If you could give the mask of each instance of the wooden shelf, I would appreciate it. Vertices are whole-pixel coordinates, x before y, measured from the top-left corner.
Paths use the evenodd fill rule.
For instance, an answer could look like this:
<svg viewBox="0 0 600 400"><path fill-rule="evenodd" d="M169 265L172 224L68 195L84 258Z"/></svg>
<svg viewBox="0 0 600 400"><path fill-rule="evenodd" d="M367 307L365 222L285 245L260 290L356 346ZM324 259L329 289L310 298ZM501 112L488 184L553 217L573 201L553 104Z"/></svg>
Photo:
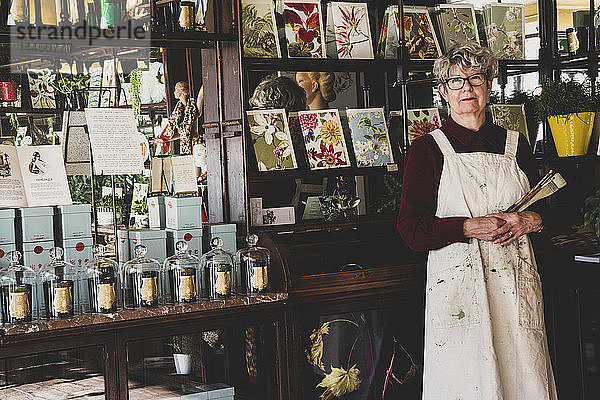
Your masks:
<svg viewBox="0 0 600 400"><path fill-rule="evenodd" d="M388 171L385 166L381 166L377 167L364 167L360 168L354 167L335 168L331 169L315 170L294 169L292 170L265 171L249 171L248 174L249 182L253 183L300 178L313 178L332 177L346 175L382 175L389 172L392 173L398 171ZM398 159L396 165L398 165L404 161Z"/></svg>
<svg viewBox="0 0 600 400"><path fill-rule="evenodd" d="M255 231L270 232L279 235L284 235L301 233L320 232L348 231L366 227L389 226L394 224L395 215L384 214L372 216L374 215L359 216L358 219L350 221L328 222L321 220L313 220L294 224L284 225L256 226L252 226L251 230Z"/></svg>
<svg viewBox="0 0 600 400"><path fill-rule="evenodd" d="M264 71L280 70L285 71L366 71L381 70L379 71L394 70L397 63L395 60L365 59L355 60L324 58L276 58L270 59L264 58L244 58L242 62L245 70Z"/></svg>

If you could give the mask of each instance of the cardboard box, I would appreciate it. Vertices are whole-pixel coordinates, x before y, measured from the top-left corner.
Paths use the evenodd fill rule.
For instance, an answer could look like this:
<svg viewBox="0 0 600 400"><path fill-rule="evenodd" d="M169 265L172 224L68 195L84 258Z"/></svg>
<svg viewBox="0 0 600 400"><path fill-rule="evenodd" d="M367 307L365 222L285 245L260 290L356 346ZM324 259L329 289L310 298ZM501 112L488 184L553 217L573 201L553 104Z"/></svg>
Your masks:
<svg viewBox="0 0 600 400"><path fill-rule="evenodd" d="M175 246L178 241L185 241L188 245L188 254L200 258L202 255L202 244L203 238L202 234L203 230L201 227L200 229L180 230L166 230L167 236L167 254L170 256L176 253Z"/></svg>
<svg viewBox="0 0 600 400"><path fill-rule="evenodd" d="M15 209L0 209L0 244L16 244L15 223L15 215L16 217Z"/></svg>
<svg viewBox="0 0 600 400"><path fill-rule="evenodd" d="M201 209L202 201L202 197L187 197L181 198L169 197L165 197L166 228L177 230L186 229L196 229L202 227Z"/></svg>
<svg viewBox="0 0 600 400"><path fill-rule="evenodd" d="M64 251L63 260L72 264L78 267L82 267L87 262L93 259L93 237L86 237L88 238L65 239L63 240L62 247Z"/></svg>
<svg viewBox="0 0 600 400"><path fill-rule="evenodd" d="M0 243L0 268L4 268L9 266L10 262L7 255L10 251L12 251L16 250L16 244L14 243Z"/></svg>
<svg viewBox="0 0 600 400"><path fill-rule="evenodd" d="M151 228L166 229L165 200L164 196L158 196L156 197L148 197L147 201L149 216L149 227Z"/></svg>
<svg viewBox="0 0 600 400"><path fill-rule="evenodd" d="M17 211L17 216L18 220L17 225L23 243L27 243L43 241L54 241L54 233L53 218L54 212L53 207L31 207L29 208L19 208Z"/></svg>
<svg viewBox="0 0 600 400"><path fill-rule="evenodd" d="M154 259L162 263L167 256L166 234L166 230L150 229L131 229L129 233L130 255L132 259L136 256L134 250L137 245L145 245L147 249L146 257L149 258Z"/></svg>
<svg viewBox="0 0 600 400"><path fill-rule="evenodd" d="M123 263L129 261L131 258L129 238L129 229L118 229L117 232L117 239L116 237L118 251L118 255L119 263Z"/></svg>
<svg viewBox="0 0 600 400"><path fill-rule="evenodd" d="M55 229L56 237L64 239L87 238L92 236L91 229L92 220L91 215L91 204L76 204L74 205L60 205L56 207L55 222Z"/></svg>
<svg viewBox="0 0 600 400"><path fill-rule="evenodd" d="M38 272L42 266L48 265L53 260L50 256L50 250L55 246L53 240L45 240L47 241L25 242L22 244L23 258L23 265L28 266Z"/></svg>

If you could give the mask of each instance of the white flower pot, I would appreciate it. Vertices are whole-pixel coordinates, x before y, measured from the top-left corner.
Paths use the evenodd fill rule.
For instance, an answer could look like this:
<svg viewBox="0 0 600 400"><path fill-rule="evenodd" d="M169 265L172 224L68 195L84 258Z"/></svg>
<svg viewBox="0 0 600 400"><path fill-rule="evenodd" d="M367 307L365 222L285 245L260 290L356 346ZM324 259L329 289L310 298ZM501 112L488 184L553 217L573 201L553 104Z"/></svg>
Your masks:
<svg viewBox="0 0 600 400"><path fill-rule="evenodd" d="M189 375L191 372L191 358L189 354L184 354L174 353L173 355L176 372L179 375Z"/></svg>

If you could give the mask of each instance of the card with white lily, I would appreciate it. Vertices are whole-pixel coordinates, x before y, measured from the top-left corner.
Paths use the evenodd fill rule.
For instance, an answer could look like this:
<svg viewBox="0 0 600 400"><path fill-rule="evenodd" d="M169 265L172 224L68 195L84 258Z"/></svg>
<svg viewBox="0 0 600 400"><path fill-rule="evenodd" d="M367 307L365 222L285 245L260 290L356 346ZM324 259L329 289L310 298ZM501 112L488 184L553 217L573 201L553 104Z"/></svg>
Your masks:
<svg viewBox="0 0 600 400"><path fill-rule="evenodd" d="M297 168L297 164L289 128L288 121L285 109L272 109L270 110L253 110L247 111L248 122L259 171L281 170L286 169L293 169Z"/></svg>
<svg viewBox="0 0 600 400"><path fill-rule="evenodd" d="M367 4L363 3L331 2L328 4L327 27L327 44L328 56L335 58L358 59L374 59Z"/></svg>
<svg viewBox="0 0 600 400"><path fill-rule="evenodd" d="M385 116L383 108L367 108L365 109L347 109L346 113L351 134L358 167L363 167L382 166L393 162L393 158L388 131L385 121Z"/></svg>
<svg viewBox="0 0 600 400"><path fill-rule="evenodd" d="M338 111L337 109L329 109L327 110L303 111L298 112L300 124L308 157L309 163L311 169L324 169L344 167L350 166L350 162Z"/></svg>

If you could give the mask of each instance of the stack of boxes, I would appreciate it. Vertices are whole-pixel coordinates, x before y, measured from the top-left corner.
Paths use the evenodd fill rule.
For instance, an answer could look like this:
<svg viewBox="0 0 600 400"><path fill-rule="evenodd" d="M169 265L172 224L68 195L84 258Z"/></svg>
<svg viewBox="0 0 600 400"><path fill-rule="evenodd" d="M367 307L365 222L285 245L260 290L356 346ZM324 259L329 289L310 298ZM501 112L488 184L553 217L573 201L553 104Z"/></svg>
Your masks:
<svg viewBox="0 0 600 400"><path fill-rule="evenodd" d="M55 216L55 229L56 245L62 247L64 251L64 260L78 267L82 267L87 262L91 260L93 256L93 240L91 230L91 204L76 204L74 205L63 205L57 206Z"/></svg>
<svg viewBox="0 0 600 400"><path fill-rule="evenodd" d="M8 260L7 253L16 250L15 214L15 209L1 209L0 212L0 269L6 267L10 264Z"/></svg>
<svg viewBox="0 0 600 400"><path fill-rule="evenodd" d="M179 241L185 241L188 245L188 254L198 257L202 256L202 236L203 230L201 213L202 197L188 197L182 198L166 197L164 201L164 206L165 224L167 236L167 251L169 255L175 254L175 244Z"/></svg>
<svg viewBox="0 0 600 400"><path fill-rule="evenodd" d="M54 211L53 207L40 207L20 208L16 210L16 214L17 238L21 238L21 242L17 241L17 249L21 251L23 255L23 264L37 271L43 266L47 265L51 262L50 251L54 245L54 225L53 221Z"/></svg>

